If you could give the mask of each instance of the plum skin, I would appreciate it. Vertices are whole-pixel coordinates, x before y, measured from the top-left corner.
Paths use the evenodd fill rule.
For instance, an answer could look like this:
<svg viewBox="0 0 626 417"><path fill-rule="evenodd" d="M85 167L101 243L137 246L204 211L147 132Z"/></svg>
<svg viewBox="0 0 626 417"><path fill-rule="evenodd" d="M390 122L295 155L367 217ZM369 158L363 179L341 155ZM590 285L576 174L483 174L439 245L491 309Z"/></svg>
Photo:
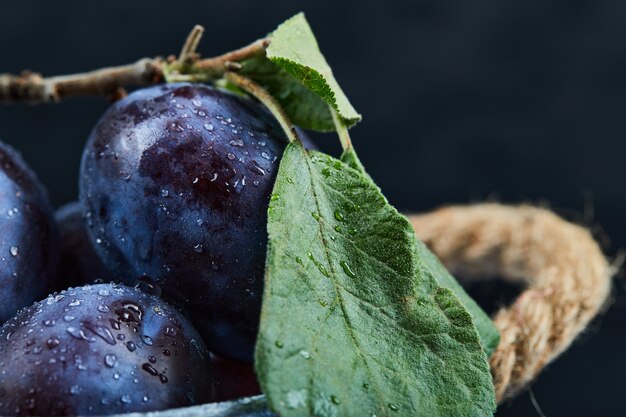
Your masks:
<svg viewBox="0 0 626 417"><path fill-rule="evenodd" d="M213 365L215 377L215 387L216 401L230 401L245 397L260 395L262 393L252 364L222 357L216 356L212 356Z"/></svg>
<svg viewBox="0 0 626 417"><path fill-rule="evenodd" d="M149 411L188 406L211 401L213 394L211 361L209 353L197 332L179 312L156 297L132 288L114 284L99 284L72 289L51 295L46 299L20 311L17 316L5 323L0 331L0 415L100 415L138 411Z"/></svg>
<svg viewBox="0 0 626 417"><path fill-rule="evenodd" d="M53 286L58 258L58 235L47 193L42 184L16 151L9 146L0 142L0 317L0 323L6 321L15 314L17 310L29 305L45 296Z"/></svg>
<svg viewBox="0 0 626 417"><path fill-rule="evenodd" d="M114 277L107 269L94 248L86 228L82 206L79 202L73 202L63 206L56 210L55 217L59 232L59 247L60 257L57 272L56 287L59 291L69 288L93 283L98 280L102 282L110 282Z"/></svg>
<svg viewBox="0 0 626 417"><path fill-rule="evenodd" d="M80 180L80 200L85 207L89 232L98 252L116 278L133 285L140 276L148 276L159 283L164 298L185 311L197 327L212 351L241 360L251 361L258 328L267 241L267 209L279 162L288 140L274 117L257 102L199 84L178 83L138 90L110 107L92 131L83 155Z"/></svg>

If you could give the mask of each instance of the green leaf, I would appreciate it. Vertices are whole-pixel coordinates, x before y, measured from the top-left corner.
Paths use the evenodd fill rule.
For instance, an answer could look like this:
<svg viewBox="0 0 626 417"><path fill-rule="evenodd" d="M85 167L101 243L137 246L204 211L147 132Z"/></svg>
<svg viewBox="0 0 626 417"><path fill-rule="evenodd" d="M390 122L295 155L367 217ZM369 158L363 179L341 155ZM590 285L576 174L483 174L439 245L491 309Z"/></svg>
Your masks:
<svg viewBox="0 0 626 417"><path fill-rule="evenodd" d="M320 153L306 151L298 144L289 144L283 156L268 213L269 242L264 296L256 354L257 375L271 408L283 417L302 416L487 416L495 409L495 398L488 364L471 317L451 290L438 285L429 264L423 260L412 229L406 218L389 205L376 186L359 172L340 161Z"/></svg>
<svg viewBox="0 0 626 417"><path fill-rule="evenodd" d="M469 296L463 288L436 257L422 242L417 239L418 251L422 259L429 267L438 283L442 286L452 290L463 304L470 314L477 329L481 344L488 357L495 351L500 339L499 333L493 322L480 306ZM352 147L341 154L341 160L349 166L370 178Z"/></svg>
<svg viewBox="0 0 626 417"><path fill-rule="evenodd" d="M481 343L488 357L492 355L498 345L500 338L499 332L491 319L474 300L467 294L463 288L438 259L422 242L417 240L418 250L424 263L426 263L437 281L440 285L449 289L457 296L472 317L474 324L476 327Z"/></svg>
<svg viewBox="0 0 626 417"><path fill-rule="evenodd" d="M253 79L265 88L278 100L294 123L306 129L322 131L333 131L334 127L328 106L335 110L346 126L350 127L362 119L352 106L336 81L328 64L321 52L311 29L303 14L299 13L282 24L270 35L271 43L266 52L266 57L251 59L243 62L243 74Z"/></svg>
<svg viewBox="0 0 626 417"><path fill-rule="evenodd" d="M301 127L306 129L326 132L334 130L333 120L327 103L322 100L317 94L307 88L297 79L279 66L264 57L245 60L242 64L241 74L254 80L269 92L281 105L290 118L292 122Z"/></svg>

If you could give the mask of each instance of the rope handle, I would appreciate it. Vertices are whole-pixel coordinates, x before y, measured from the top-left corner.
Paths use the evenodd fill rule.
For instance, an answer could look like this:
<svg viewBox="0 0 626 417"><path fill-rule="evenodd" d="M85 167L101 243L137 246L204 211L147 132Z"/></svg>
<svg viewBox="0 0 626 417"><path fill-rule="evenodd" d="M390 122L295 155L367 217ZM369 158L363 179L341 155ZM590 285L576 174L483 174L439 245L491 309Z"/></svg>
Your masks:
<svg viewBox="0 0 626 417"><path fill-rule="evenodd" d="M450 271L472 279L497 276L503 279L524 283L527 287L511 306L501 309L493 319L501 335L500 343L490 359L491 369L498 403L515 395L535 378L543 368L565 350L607 303L611 287L611 278L616 271L608 262L597 243L586 229L565 221L550 211L532 206L509 206L497 204L479 204L475 205L444 207L429 213L408 216L418 236L442 261Z"/></svg>

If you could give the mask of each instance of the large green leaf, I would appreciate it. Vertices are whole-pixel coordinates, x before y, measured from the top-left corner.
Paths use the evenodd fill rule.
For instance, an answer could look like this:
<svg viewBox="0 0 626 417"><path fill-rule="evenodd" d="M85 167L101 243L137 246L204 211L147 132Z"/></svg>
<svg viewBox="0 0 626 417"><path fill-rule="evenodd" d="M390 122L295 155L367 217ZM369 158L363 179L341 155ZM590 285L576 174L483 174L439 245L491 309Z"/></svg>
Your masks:
<svg viewBox="0 0 626 417"><path fill-rule="evenodd" d="M488 357L495 351L500 339L500 335L492 320L473 299L467 294L463 288L457 281L448 271L439 260L419 239L417 242L419 252L423 262L427 264L438 283L442 286L452 290L463 304L472 317L483 347Z"/></svg>
<svg viewBox="0 0 626 417"><path fill-rule="evenodd" d="M298 144L289 144L283 156L270 205L268 222L269 240L265 289L256 354L257 375L271 407L283 417L299 416L490 416L495 407L493 387L487 361L471 317L453 292L439 285L428 262L424 261L412 229L406 218L389 205L376 186L359 172L340 161L319 153L306 151Z"/></svg>
<svg viewBox="0 0 626 417"><path fill-rule="evenodd" d="M495 351L500 339L499 333L493 322L480 306L469 296L463 288L436 257L421 241L417 240L418 251L423 261L427 263L435 278L440 285L452 290L463 304L470 314L477 329L481 343L488 357ZM370 178L352 147L342 154L341 159L346 164Z"/></svg>

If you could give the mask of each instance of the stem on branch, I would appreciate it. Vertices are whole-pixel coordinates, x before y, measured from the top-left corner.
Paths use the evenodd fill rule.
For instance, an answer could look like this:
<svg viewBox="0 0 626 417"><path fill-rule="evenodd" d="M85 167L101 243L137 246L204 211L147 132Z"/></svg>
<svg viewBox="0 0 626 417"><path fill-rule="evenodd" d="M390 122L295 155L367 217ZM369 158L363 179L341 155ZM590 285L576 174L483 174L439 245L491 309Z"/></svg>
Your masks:
<svg viewBox="0 0 626 417"><path fill-rule="evenodd" d="M291 143L298 143L299 139L296 131L288 116L282 107L270 93L254 81L248 78L233 72L227 72L224 77L230 82L258 99L275 117L287 135Z"/></svg>
<svg viewBox="0 0 626 417"><path fill-rule="evenodd" d="M161 58L143 58L132 64L106 68L88 72L43 78L39 73L25 71L20 75L0 74L0 103L27 102L34 104L56 102L70 97L93 95L112 97L120 96L124 91L124 87L153 85L169 81L212 81L224 77L227 71L232 71L240 67L239 62L252 57L262 55L270 42L269 38L260 39L245 47L213 58L198 59L195 52L204 29L197 24L191 31L181 51L180 58L169 62Z"/></svg>
<svg viewBox="0 0 626 417"><path fill-rule="evenodd" d="M223 69L227 62L237 62L257 56L263 55L272 41L268 38L262 38L242 48L227 53L217 57L200 60L194 64L194 70L200 71L213 70L219 68Z"/></svg>
<svg viewBox="0 0 626 417"><path fill-rule="evenodd" d="M200 25L195 25L189 34L183 46L179 55L178 61L181 66L191 63L195 56L197 48L204 32L204 27Z"/></svg>
<svg viewBox="0 0 626 417"><path fill-rule="evenodd" d="M0 75L0 102L24 101L34 103L56 102L71 96L98 95L109 96L125 86L142 86L163 82L162 66L164 62L160 59L143 58L132 64L115 67L111 67L85 73L44 78L38 73L25 72L18 76L6 74Z"/></svg>
<svg viewBox="0 0 626 417"><path fill-rule="evenodd" d="M331 113L336 130L340 140L343 151L351 150L352 145L348 129L341 118L340 118L335 109L329 106L329 109Z"/></svg>

